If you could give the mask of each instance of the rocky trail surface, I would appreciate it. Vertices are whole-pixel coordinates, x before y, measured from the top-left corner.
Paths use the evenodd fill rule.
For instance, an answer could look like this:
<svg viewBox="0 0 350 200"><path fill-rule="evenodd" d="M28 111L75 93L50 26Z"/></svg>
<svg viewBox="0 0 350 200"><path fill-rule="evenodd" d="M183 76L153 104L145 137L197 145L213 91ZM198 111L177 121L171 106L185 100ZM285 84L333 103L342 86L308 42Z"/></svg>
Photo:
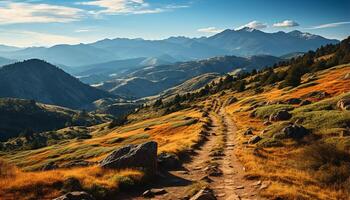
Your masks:
<svg viewBox="0 0 350 200"><path fill-rule="evenodd" d="M162 190L159 194L152 195L151 199L164 199L169 200L178 199L218 199L233 200L248 199L252 200L257 199L264 199L257 195L262 187L263 188L261 181L253 180L247 180L244 176L244 168L234 154L236 143L236 127L220 101L215 99L211 110L209 114L211 125L206 135L207 141L191 156L191 160L183 164L182 169L168 172L167 174L161 174L159 180L151 186L155 192ZM200 190L206 188L210 194L204 195L206 198L197 198L190 194L192 190ZM147 197L140 196L131 199L143 199ZM212 198L210 196L216 196Z"/></svg>

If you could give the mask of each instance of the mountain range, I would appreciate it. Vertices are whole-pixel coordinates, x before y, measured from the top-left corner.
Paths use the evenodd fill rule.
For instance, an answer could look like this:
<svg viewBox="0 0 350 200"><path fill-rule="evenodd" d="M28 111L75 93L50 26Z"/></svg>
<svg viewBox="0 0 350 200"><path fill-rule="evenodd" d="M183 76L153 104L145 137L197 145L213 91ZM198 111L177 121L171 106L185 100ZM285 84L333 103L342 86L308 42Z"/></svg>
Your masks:
<svg viewBox="0 0 350 200"><path fill-rule="evenodd" d="M73 77L62 70L44 61L36 59L34 59L3 66L0 70L0 97L8 97L24 99L31 99L42 103L51 104L77 109L88 108L91 103L96 100L102 98L113 97L113 95L85 84L84 84L74 77Z"/></svg>
<svg viewBox="0 0 350 200"><path fill-rule="evenodd" d="M106 39L92 43L87 44L67 45L58 45L47 48L45 47L34 47L22 49L13 49L10 51L0 51L0 56L11 59L18 60L37 58L42 59L59 66L62 65L73 67L102 63L117 60L142 57L157 57L166 55L180 61L185 61L225 55L248 56L263 54L278 56L294 52L303 52L315 49L323 45L340 42L336 40L327 39L320 36L307 33L303 33L299 31L268 33L259 30L248 28L244 28L239 30L232 30L228 29L222 32L209 37L192 38L184 37L172 37L162 40L126 39L127 38Z"/></svg>
<svg viewBox="0 0 350 200"><path fill-rule="evenodd" d="M106 81L95 85L96 87L122 97L129 99L135 99L155 95L165 90L180 84L190 79L204 74L211 73L224 74L236 70L243 70L250 71L253 69L259 69L267 65L272 65L283 60L273 56L262 55L260 56L253 56L248 58L233 56L212 57L214 58L195 61L181 62L173 63L175 64L160 65L134 69L129 71L121 77Z"/></svg>

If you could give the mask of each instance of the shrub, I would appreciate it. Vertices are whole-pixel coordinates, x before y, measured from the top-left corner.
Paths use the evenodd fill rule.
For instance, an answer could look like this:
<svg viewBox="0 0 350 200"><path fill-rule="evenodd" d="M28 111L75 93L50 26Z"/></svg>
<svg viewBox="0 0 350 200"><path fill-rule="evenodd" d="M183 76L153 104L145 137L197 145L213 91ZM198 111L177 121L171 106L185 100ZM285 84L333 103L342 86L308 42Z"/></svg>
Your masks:
<svg viewBox="0 0 350 200"><path fill-rule="evenodd" d="M118 117L112 120L112 121L108 126L109 129L114 128L114 127L123 125L127 123L127 117L125 116L122 116Z"/></svg>

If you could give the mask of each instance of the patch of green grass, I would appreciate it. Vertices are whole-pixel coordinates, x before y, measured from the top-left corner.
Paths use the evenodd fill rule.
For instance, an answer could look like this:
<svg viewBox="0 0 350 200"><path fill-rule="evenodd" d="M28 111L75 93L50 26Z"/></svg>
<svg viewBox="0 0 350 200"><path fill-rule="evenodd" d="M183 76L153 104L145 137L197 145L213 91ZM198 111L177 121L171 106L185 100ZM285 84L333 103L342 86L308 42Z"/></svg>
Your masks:
<svg viewBox="0 0 350 200"><path fill-rule="evenodd" d="M266 128L267 132L266 131L263 135L262 133L263 137L269 138L273 138L273 136L277 133L278 133L285 127L290 123L287 121L283 121L281 122L276 122L272 124Z"/></svg>
<svg viewBox="0 0 350 200"><path fill-rule="evenodd" d="M301 121L301 124L307 128L317 132L327 131L327 129L338 128L345 128L350 121L350 112L346 112L334 110L324 110L320 111L301 112L294 114L291 120L294 121Z"/></svg>
<svg viewBox="0 0 350 200"><path fill-rule="evenodd" d="M113 144L122 142L126 139L125 138L119 137L111 139L105 142L108 144Z"/></svg>
<svg viewBox="0 0 350 200"><path fill-rule="evenodd" d="M279 139L273 138L264 138L260 141L259 141L257 145L260 147L279 147L283 146L283 144Z"/></svg>
<svg viewBox="0 0 350 200"><path fill-rule="evenodd" d="M189 119L189 120L177 122L173 124L172 123L172 128L175 128L183 126L188 126L194 124L198 122L198 119Z"/></svg>
<svg viewBox="0 0 350 200"><path fill-rule="evenodd" d="M131 143L137 140L141 140L150 138L150 135L146 133L142 133L140 134L136 134L131 136L127 138L126 138L125 142L126 144Z"/></svg>
<svg viewBox="0 0 350 200"><path fill-rule="evenodd" d="M272 104L274 105L270 105L259 107L256 110L255 108L255 113L257 117L262 118L264 118L283 110L285 110L289 111L294 109L295 108L291 105L285 104Z"/></svg>
<svg viewBox="0 0 350 200"><path fill-rule="evenodd" d="M317 85L319 84L316 82L311 81L313 82L308 82L300 85L297 87L292 90L295 90L305 88Z"/></svg>

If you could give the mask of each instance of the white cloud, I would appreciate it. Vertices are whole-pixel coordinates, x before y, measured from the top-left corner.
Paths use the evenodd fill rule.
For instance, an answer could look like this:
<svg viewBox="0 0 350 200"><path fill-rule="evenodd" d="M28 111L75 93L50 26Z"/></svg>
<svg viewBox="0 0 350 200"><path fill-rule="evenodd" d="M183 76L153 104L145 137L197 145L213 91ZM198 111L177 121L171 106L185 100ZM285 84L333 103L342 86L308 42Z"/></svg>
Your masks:
<svg viewBox="0 0 350 200"><path fill-rule="evenodd" d="M235 29L238 30L246 27L254 29L259 29L257 30L262 29L263 29L267 27L267 24L259 22L260 21L253 21L249 22L249 23L239 27L240 28Z"/></svg>
<svg viewBox="0 0 350 200"><path fill-rule="evenodd" d="M218 33L223 31L223 29L219 29L215 27L209 27L205 28L201 28L197 30L198 32L211 33Z"/></svg>
<svg viewBox="0 0 350 200"><path fill-rule="evenodd" d="M76 4L83 5L96 6L102 9L95 11L90 11L90 13L97 14L106 14L110 15L127 14L144 14L159 13L165 11L165 8L153 8L147 3L143 0L92 0L94 1L90 1L80 2ZM169 9L171 8L166 8Z"/></svg>
<svg viewBox="0 0 350 200"><path fill-rule="evenodd" d="M320 25L311 27L307 29L317 29L330 28L337 27L343 25L350 24L350 21L345 21L347 22L340 22L325 24Z"/></svg>
<svg viewBox="0 0 350 200"><path fill-rule="evenodd" d="M68 36L46 33L36 32L32 31L14 30L4 30L0 29L0 43L8 44L9 45L25 47L32 46L50 46L58 44L76 44L80 43L80 39L78 38Z"/></svg>
<svg viewBox="0 0 350 200"><path fill-rule="evenodd" d="M286 20L282 22L279 22L272 25L275 27L279 27L286 28L299 26L300 25L296 22L292 20Z"/></svg>
<svg viewBox="0 0 350 200"><path fill-rule="evenodd" d="M79 29L74 31L74 32L78 33L91 32L91 30L89 29Z"/></svg>
<svg viewBox="0 0 350 200"><path fill-rule="evenodd" d="M77 8L45 4L21 3L17 3L8 1L4 1L0 3L0 24L5 24L28 23L41 23L60 22L62 23L76 21L80 19L83 15L82 10Z"/></svg>

